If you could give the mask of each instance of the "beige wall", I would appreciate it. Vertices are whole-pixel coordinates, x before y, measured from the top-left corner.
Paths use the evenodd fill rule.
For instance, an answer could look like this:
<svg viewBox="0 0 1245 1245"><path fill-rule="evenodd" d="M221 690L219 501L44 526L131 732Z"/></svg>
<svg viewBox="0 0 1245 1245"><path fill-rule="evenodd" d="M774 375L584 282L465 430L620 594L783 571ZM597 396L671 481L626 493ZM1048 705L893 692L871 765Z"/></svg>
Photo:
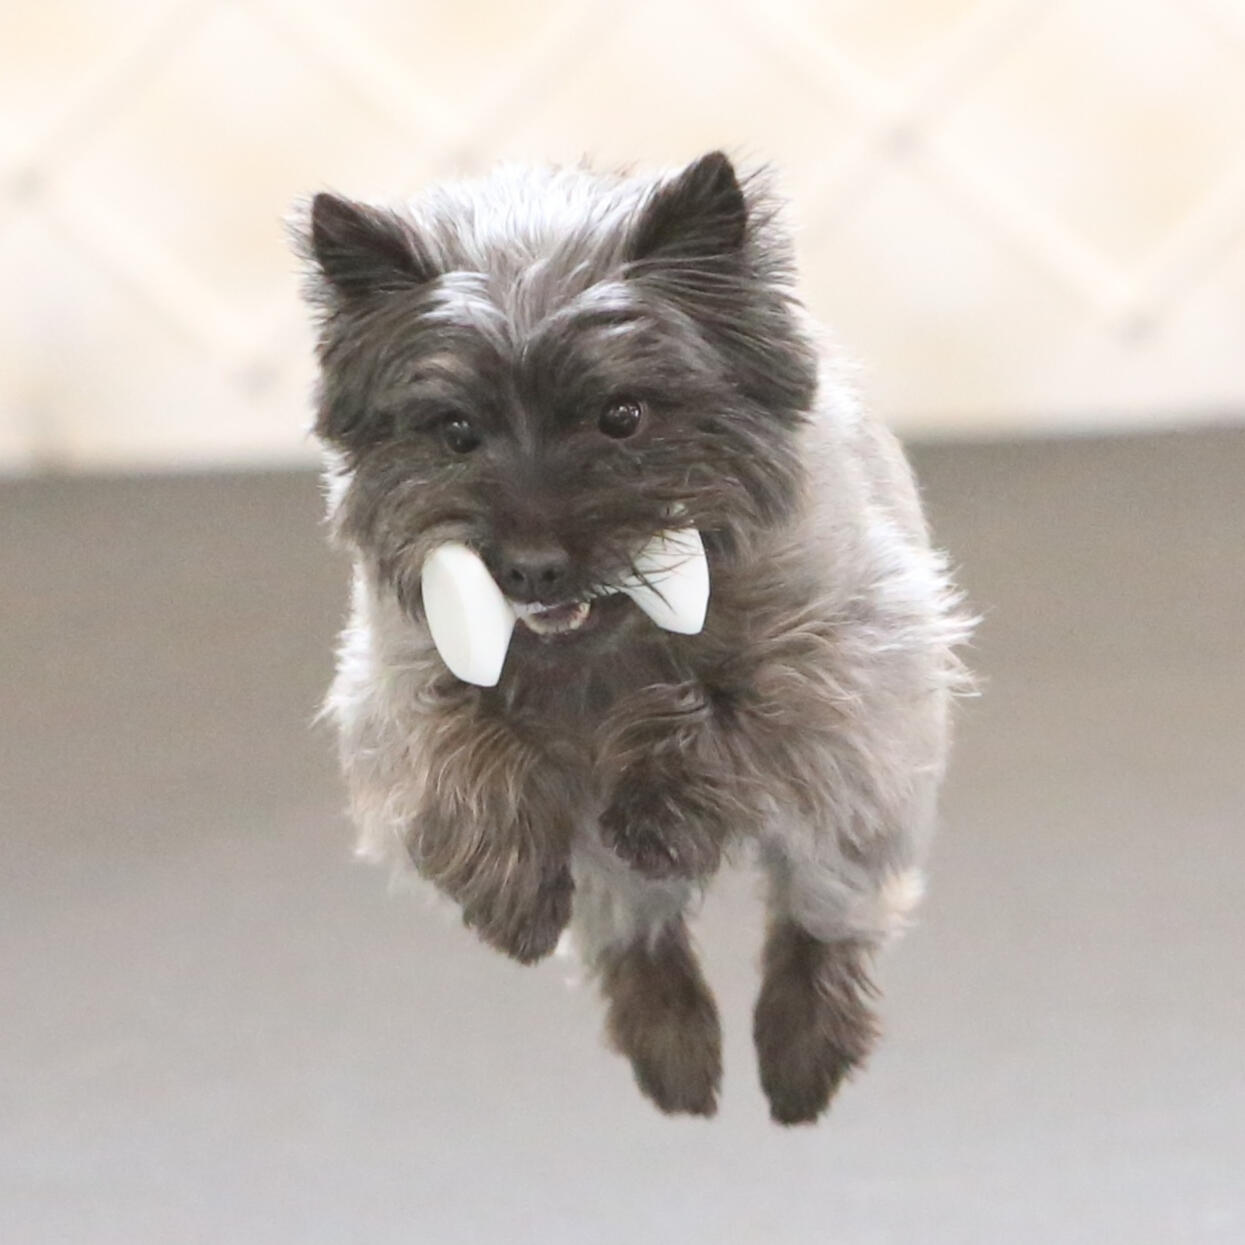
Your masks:
<svg viewBox="0 0 1245 1245"><path fill-rule="evenodd" d="M861 383L872 401L909 433L1010 432L1178 420L1245 411L1245 6L1237 0L657 0L635 3L366 0L7 0L0 62L0 465L74 467L289 460L307 455L308 343L278 220L293 195L322 186L387 195L506 156L676 162L714 146L774 160L796 198L808 299L862 364Z"/></svg>

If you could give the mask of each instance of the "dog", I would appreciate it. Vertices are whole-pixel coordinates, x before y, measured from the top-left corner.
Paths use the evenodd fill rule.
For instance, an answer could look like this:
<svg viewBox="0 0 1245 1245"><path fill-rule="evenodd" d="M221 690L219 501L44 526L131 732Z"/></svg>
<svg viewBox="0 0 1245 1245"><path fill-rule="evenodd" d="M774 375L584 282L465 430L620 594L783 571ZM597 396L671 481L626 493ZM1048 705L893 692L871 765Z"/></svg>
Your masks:
<svg viewBox="0 0 1245 1245"><path fill-rule="evenodd" d="M329 530L353 561L352 605L328 702L363 854L411 865L460 906L465 923L486 943L525 964L550 954L565 929L604 994L609 1040L631 1063L638 1086L665 1113L714 1114L721 1082L720 1019L688 936L687 911L730 852L752 850L767 875L768 926L753 1030L762 1086L778 1123L813 1122L879 1038L870 971L875 952L904 926L922 894L922 865L947 757L951 700L966 677L956 651L971 631L942 555L932 549L914 481L897 440L862 410L797 294L792 248L768 171L738 172L728 155L716 152L652 177L575 168L506 167L387 208L322 192L303 205L295 229L319 336L315 433L324 447ZM421 585L427 559L450 541L472 551L518 618L495 686L468 683L448 670L431 637ZM661 629L620 590L646 541L668 530L699 533L711 587L706 616L695 635Z"/></svg>

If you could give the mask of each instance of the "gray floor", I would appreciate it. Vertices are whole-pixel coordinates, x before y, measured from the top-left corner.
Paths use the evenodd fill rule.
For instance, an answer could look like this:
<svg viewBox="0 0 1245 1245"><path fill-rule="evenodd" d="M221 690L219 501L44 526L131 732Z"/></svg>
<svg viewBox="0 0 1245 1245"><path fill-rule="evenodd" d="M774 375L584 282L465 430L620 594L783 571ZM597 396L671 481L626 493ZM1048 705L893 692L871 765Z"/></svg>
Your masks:
<svg viewBox="0 0 1245 1245"><path fill-rule="evenodd" d="M819 1128L785 1133L768 1124L747 1040L759 926L751 878L723 878L698 927L728 1028L725 1104L713 1123L662 1120L634 1092L625 1066L601 1047L597 1003L560 962L524 971L483 950L447 915L352 860L328 736L309 729L343 603L344 570L322 547L315 482L305 475L24 483L0 486L0 649L5 679L0 738L0 1001L0 1240L7 1242L541 1242L1128 1243L1245 1241L1245 710L1245 434L1224 432L1179 438L923 449L916 454L940 536L987 618L975 656L987 695L966 707L924 919L888 961L885 1048Z"/></svg>

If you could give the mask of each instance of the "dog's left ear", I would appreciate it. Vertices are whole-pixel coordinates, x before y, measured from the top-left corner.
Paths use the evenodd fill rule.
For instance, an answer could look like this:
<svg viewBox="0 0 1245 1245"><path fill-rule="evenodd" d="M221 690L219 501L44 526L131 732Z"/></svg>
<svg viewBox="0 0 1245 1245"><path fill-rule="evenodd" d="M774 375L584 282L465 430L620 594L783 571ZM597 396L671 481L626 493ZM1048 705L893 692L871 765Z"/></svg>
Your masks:
<svg viewBox="0 0 1245 1245"><path fill-rule="evenodd" d="M626 253L630 261L664 261L672 263L728 257L741 250L747 233L748 207L731 160L719 150L700 157L654 191L635 224Z"/></svg>

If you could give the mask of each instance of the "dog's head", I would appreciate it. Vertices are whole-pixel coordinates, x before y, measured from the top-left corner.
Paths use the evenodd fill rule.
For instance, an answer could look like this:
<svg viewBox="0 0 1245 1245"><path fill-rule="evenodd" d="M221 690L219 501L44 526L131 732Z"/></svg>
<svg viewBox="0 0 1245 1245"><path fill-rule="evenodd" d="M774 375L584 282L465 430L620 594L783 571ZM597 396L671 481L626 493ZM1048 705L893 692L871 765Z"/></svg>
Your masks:
<svg viewBox="0 0 1245 1245"><path fill-rule="evenodd" d="M418 617L420 569L429 550L450 539L476 548L507 597L549 607L550 631L558 632L579 603L630 573L636 549L676 521L700 529L712 560L734 557L753 535L789 512L802 478L795 436L816 391L816 359L793 302L791 261L760 178L740 181L726 156L713 152L671 176L653 180L597 176L582 170L503 170L485 181L447 186L401 209L378 209L325 193L314 197L299 239L311 266L310 298L320 313L318 431L337 464L332 517L337 534ZM626 599L611 597L592 612L624 611Z"/></svg>

